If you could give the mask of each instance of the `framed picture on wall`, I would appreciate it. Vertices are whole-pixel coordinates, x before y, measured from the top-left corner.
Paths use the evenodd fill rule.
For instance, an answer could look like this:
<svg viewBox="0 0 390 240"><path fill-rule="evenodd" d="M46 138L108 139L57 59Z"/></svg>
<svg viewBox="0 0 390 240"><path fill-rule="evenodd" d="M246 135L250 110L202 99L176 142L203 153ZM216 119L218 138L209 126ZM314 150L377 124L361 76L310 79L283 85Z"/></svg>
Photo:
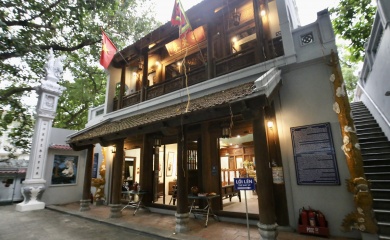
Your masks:
<svg viewBox="0 0 390 240"><path fill-rule="evenodd" d="M173 152L169 152L168 155L166 169L166 176L168 177L172 176L173 170L173 166L174 154Z"/></svg>
<svg viewBox="0 0 390 240"><path fill-rule="evenodd" d="M159 177L162 177L162 174L164 170L163 167L164 157L163 159L164 153L165 152L161 151L159 153Z"/></svg>
<svg viewBox="0 0 390 240"><path fill-rule="evenodd" d="M76 184L77 177L78 163L78 156L64 155L54 155L53 166L51 182L52 185L71 184Z"/></svg>

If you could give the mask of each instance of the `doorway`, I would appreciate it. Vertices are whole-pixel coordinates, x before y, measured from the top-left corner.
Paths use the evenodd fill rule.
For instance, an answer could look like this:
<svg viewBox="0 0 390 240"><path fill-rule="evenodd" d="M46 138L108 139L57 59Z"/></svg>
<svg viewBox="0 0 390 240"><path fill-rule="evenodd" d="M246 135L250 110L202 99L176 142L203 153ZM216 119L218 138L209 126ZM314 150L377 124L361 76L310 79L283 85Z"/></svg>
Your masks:
<svg viewBox="0 0 390 240"><path fill-rule="evenodd" d="M256 170L253 140L253 134L246 134L244 135L237 135L227 138L220 138L220 147L219 151L220 155L221 171L221 185L222 211L244 213L246 212L245 199L246 197L248 208L248 213L259 214L257 190L246 190L248 191L240 190L235 190L234 185L234 178L247 177L254 178L256 183Z"/></svg>

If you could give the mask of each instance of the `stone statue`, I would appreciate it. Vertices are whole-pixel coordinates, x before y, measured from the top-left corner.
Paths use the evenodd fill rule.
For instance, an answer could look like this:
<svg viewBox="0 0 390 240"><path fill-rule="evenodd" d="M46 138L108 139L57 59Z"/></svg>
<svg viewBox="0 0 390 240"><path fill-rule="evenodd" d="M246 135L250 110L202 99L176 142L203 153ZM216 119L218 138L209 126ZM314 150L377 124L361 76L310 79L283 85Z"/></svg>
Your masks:
<svg viewBox="0 0 390 240"><path fill-rule="evenodd" d="M57 82L60 78L62 74L63 70L63 64L62 62L65 58L65 56L61 56L57 58L54 57L53 49L51 47L47 56L47 61L45 65L44 66L46 73L46 79L55 82Z"/></svg>

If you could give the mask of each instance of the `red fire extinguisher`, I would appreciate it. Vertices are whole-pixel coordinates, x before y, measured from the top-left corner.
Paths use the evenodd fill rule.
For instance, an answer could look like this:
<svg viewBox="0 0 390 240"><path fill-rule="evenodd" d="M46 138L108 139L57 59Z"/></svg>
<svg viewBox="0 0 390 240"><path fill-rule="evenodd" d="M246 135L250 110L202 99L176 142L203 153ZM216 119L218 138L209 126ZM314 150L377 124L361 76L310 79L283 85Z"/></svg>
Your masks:
<svg viewBox="0 0 390 240"><path fill-rule="evenodd" d="M319 211L318 212L317 217L319 226L322 227L326 227L326 220L324 215Z"/></svg>
<svg viewBox="0 0 390 240"><path fill-rule="evenodd" d="M311 227L315 227L316 225L316 215L315 211L311 210L308 211L309 224Z"/></svg>
<svg viewBox="0 0 390 240"><path fill-rule="evenodd" d="M301 221L302 225L308 225L308 212L304 207L301 209L301 215L300 213L301 218Z"/></svg>

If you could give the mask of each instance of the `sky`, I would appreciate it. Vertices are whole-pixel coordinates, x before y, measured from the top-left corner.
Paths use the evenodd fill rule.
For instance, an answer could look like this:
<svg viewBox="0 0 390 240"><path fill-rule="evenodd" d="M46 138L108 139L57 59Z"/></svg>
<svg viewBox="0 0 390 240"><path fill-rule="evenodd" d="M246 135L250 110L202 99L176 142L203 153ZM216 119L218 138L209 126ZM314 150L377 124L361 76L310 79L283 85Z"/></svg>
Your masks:
<svg viewBox="0 0 390 240"><path fill-rule="evenodd" d="M317 17L317 12L318 12L326 8L334 7L337 4L338 0L295 0L298 8L298 12L300 20L302 26L306 25L315 21ZM152 0L155 2L157 17L160 21L164 23L170 20L173 8L174 0ZM203 0L181 0L184 9L187 10Z"/></svg>

